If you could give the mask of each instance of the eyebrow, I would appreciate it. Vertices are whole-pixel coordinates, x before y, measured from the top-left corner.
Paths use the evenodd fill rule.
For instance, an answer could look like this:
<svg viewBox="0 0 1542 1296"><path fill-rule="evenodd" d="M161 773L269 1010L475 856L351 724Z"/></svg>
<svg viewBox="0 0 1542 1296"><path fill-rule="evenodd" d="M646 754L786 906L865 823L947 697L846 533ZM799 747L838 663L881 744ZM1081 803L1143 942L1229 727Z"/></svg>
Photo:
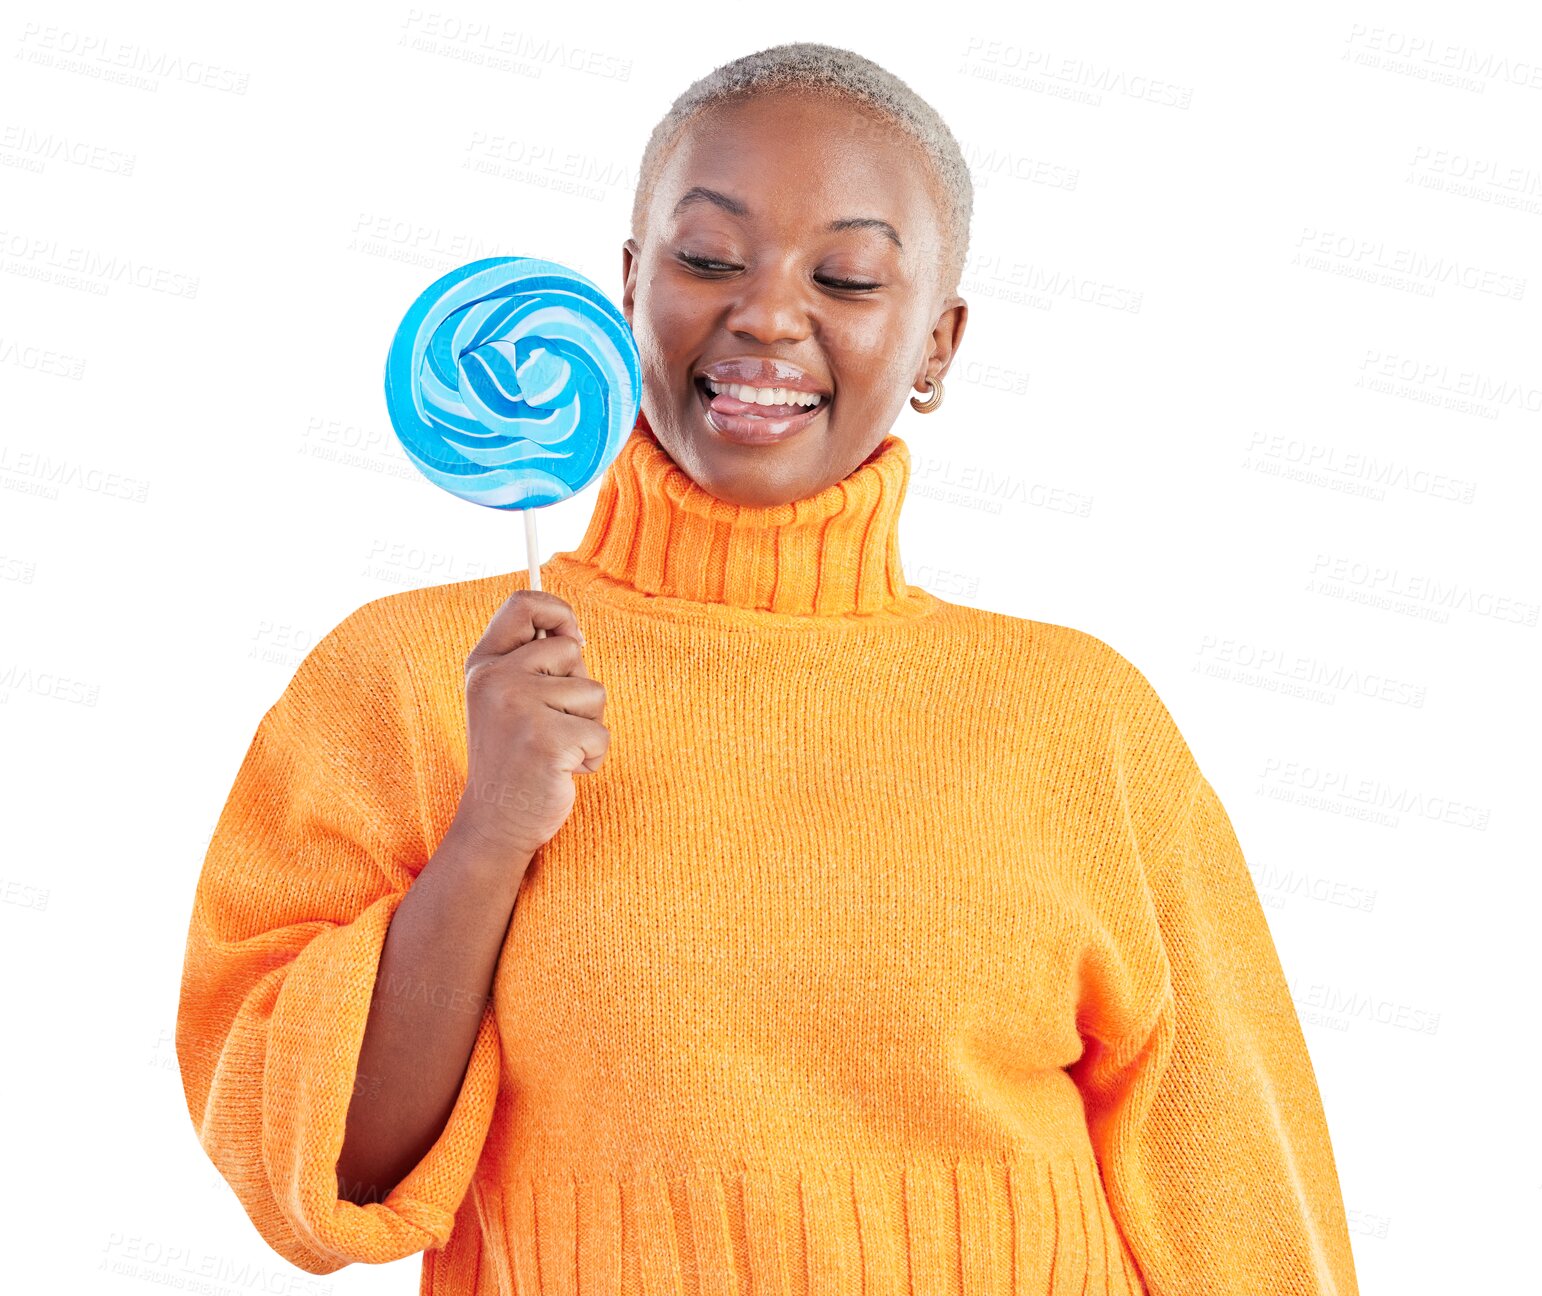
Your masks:
<svg viewBox="0 0 1542 1296"><path fill-rule="evenodd" d="M745 218L750 215L748 208L740 201L718 191L699 185L688 190L681 198L674 209L674 215L693 203L709 202L737 217ZM852 217L831 221L827 227L830 231L836 232L854 229L874 229L881 233L903 251L903 244L898 232L890 222L875 217Z"/></svg>

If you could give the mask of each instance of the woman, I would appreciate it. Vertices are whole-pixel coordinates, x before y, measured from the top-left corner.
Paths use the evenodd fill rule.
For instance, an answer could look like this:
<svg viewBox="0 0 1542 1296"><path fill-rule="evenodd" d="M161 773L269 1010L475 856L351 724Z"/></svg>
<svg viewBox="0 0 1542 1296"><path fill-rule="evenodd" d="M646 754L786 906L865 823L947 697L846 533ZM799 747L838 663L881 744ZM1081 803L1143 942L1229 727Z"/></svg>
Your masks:
<svg viewBox="0 0 1542 1296"><path fill-rule="evenodd" d="M643 416L604 479L582 544L544 564L539 592L517 574L392 595L359 608L319 643L260 726L217 827L196 896L177 1031L189 1108L204 1146L273 1248L313 1274L423 1252L425 1293L895 1293L1355 1293L1351 1251L1322 1105L1280 964L1230 822L1169 714L1136 667L1085 632L949 604L904 580L896 541L910 454L889 430L912 388L935 410L967 319L959 285L972 195L956 142L932 109L886 71L843 49L793 43L723 65L680 98L649 140L624 260L624 306L644 358Z"/></svg>

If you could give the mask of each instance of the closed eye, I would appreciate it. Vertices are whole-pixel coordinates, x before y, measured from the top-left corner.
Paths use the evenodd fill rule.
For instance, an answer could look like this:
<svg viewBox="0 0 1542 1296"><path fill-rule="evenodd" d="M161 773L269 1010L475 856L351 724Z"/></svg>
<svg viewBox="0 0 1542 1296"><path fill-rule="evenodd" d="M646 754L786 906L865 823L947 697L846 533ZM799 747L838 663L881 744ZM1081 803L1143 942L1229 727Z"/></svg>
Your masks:
<svg viewBox="0 0 1542 1296"><path fill-rule="evenodd" d="M683 253L678 253L678 260L707 276L725 275L742 268L731 264L698 257ZM852 280L816 277L816 281L839 291L867 292L882 288L881 284Z"/></svg>

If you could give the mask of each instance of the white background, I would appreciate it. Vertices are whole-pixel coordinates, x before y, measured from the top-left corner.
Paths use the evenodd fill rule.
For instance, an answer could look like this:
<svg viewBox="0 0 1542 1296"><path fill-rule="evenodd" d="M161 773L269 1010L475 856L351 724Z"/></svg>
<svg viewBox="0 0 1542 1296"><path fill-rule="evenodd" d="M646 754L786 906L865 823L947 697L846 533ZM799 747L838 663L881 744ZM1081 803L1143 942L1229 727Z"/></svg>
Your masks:
<svg viewBox="0 0 1542 1296"><path fill-rule="evenodd" d="M857 6L407 5L123 5L30 2L0 22L0 782L7 803L0 928L8 1018L6 1226L11 1290L121 1293L177 1284L199 1265L254 1266L267 1292L415 1292L420 1260L310 1278L270 1253L195 1142L171 1042L190 900L210 832L256 724L317 638L360 604L394 590L522 567L519 519L461 503L415 476L389 430L380 386L386 347L405 306L438 274L482 255L535 254L573 265L617 297L636 166L649 131L677 94L716 64L785 39L827 40L877 59L934 103L960 140L977 182L968 330L937 415L900 418L915 464L901 532L908 577L947 599L1092 631L1137 663L1167 702L1235 822L1281 953L1324 1095L1364 1292L1514 1291L1533 1281L1541 1195L1536 1064L1538 477L1542 416L1542 22L1519 26L1520 6L1040 7L954 3L901 17ZM578 542L595 487L540 516L546 553Z"/></svg>

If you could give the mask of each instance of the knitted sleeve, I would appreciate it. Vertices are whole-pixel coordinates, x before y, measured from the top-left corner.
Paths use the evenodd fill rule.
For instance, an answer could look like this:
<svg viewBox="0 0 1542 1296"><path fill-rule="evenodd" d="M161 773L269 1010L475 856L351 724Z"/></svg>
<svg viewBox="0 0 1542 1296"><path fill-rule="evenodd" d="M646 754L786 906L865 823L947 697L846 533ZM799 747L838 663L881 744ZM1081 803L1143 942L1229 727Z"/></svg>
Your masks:
<svg viewBox="0 0 1542 1296"><path fill-rule="evenodd" d="M1167 713L1142 681L1150 722L1130 726L1135 743L1122 759L1133 767L1122 782L1131 799L1170 788L1167 812L1132 813L1133 840L1147 839L1141 862L1144 911L1154 934L1154 1008L1114 1039L1094 1039L1073 1073L1081 1091L1110 1209L1152 1296L1358 1296L1347 1223L1322 1101L1282 965L1234 828L1210 782L1201 774ZM1144 750L1167 772L1187 774L1181 781L1143 779L1133 765ZM1176 826L1153 835L1151 825L1160 821Z"/></svg>
<svg viewBox="0 0 1542 1296"><path fill-rule="evenodd" d="M187 1105L201 1144L269 1246L304 1271L327 1274L355 1261L383 1263L446 1244L490 1127L501 1067L491 1005L474 1006L482 1022L448 1126L423 1159L383 1201L359 1205L343 1199L335 1171L353 1091L370 1083L356 1071L385 937L394 912L428 857L413 750L411 684L376 602L351 614L310 651L279 700L262 718L219 817L195 891L176 1025L176 1046Z"/></svg>

